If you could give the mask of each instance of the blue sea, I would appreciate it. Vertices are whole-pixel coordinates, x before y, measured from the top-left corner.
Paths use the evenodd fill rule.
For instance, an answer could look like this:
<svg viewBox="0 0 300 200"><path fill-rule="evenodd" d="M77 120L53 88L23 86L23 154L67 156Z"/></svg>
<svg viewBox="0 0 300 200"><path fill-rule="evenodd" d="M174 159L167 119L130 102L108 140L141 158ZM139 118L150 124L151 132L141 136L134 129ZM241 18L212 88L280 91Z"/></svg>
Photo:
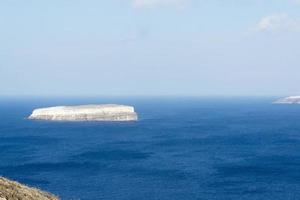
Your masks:
<svg viewBox="0 0 300 200"><path fill-rule="evenodd" d="M0 102L0 175L54 193L64 200L203 200L285 200L300 199L300 105L276 105L270 103L277 98L239 97L230 98L216 97L212 98L172 97L127 97L79 98L25 98L1 97ZM113 103L134 105L139 115L139 122L67 122L31 121L26 119L33 109L47 106L89 104L92 103Z"/></svg>

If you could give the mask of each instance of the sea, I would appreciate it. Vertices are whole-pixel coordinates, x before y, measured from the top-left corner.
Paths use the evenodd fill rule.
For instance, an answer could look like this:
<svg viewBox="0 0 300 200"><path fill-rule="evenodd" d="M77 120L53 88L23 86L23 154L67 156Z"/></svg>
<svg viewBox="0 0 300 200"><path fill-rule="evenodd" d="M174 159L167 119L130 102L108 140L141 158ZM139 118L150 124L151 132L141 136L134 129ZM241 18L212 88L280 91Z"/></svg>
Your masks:
<svg viewBox="0 0 300 200"><path fill-rule="evenodd" d="M55 194L63 200L238 200L300 200L300 105L277 105L271 103L277 98L269 97L88 97L0 97L0 175ZM140 118L135 122L71 122L33 121L26 118L36 108L61 105L98 104L101 103L111 103L133 105Z"/></svg>

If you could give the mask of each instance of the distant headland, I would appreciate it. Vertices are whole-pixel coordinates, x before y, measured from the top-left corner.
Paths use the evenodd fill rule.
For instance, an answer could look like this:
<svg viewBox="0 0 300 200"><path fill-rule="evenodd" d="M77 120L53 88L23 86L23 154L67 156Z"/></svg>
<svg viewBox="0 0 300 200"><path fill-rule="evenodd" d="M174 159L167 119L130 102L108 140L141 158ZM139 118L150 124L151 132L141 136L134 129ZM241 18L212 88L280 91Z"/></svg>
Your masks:
<svg viewBox="0 0 300 200"><path fill-rule="evenodd" d="M274 102L276 104L300 104L300 96L291 96L283 98L282 98Z"/></svg>
<svg viewBox="0 0 300 200"><path fill-rule="evenodd" d="M31 119L43 120L62 121L136 121L138 118L137 114L134 110L134 107L130 106L113 104L101 104L97 105L90 105L68 106L60 106L44 108L35 109L32 113L28 118Z"/></svg>

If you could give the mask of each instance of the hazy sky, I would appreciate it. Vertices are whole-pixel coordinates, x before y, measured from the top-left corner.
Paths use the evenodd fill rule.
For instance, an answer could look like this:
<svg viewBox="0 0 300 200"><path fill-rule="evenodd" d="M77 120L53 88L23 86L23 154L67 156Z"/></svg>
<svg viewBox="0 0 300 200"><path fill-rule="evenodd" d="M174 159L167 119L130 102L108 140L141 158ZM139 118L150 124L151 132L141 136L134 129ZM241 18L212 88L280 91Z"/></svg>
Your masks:
<svg viewBox="0 0 300 200"><path fill-rule="evenodd" d="M0 95L285 95L300 94L300 0L53 0L49 1L33 0L1 0L0 5Z"/></svg>

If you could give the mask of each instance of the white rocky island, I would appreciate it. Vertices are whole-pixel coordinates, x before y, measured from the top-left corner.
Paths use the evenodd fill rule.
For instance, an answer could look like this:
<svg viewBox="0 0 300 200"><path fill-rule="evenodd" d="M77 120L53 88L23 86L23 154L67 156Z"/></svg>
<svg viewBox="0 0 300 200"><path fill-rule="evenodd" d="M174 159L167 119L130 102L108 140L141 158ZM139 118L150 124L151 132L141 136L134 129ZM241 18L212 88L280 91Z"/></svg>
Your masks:
<svg viewBox="0 0 300 200"><path fill-rule="evenodd" d="M43 120L64 121L136 121L138 118L137 114L132 106L119 105L113 104L102 104L98 105L90 105L68 106L61 106L35 109L32 113L28 118L31 119Z"/></svg>
<svg viewBox="0 0 300 200"><path fill-rule="evenodd" d="M283 98L278 100L273 103L277 104L300 104L300 96L288 96L290 97Z"/></svg>

